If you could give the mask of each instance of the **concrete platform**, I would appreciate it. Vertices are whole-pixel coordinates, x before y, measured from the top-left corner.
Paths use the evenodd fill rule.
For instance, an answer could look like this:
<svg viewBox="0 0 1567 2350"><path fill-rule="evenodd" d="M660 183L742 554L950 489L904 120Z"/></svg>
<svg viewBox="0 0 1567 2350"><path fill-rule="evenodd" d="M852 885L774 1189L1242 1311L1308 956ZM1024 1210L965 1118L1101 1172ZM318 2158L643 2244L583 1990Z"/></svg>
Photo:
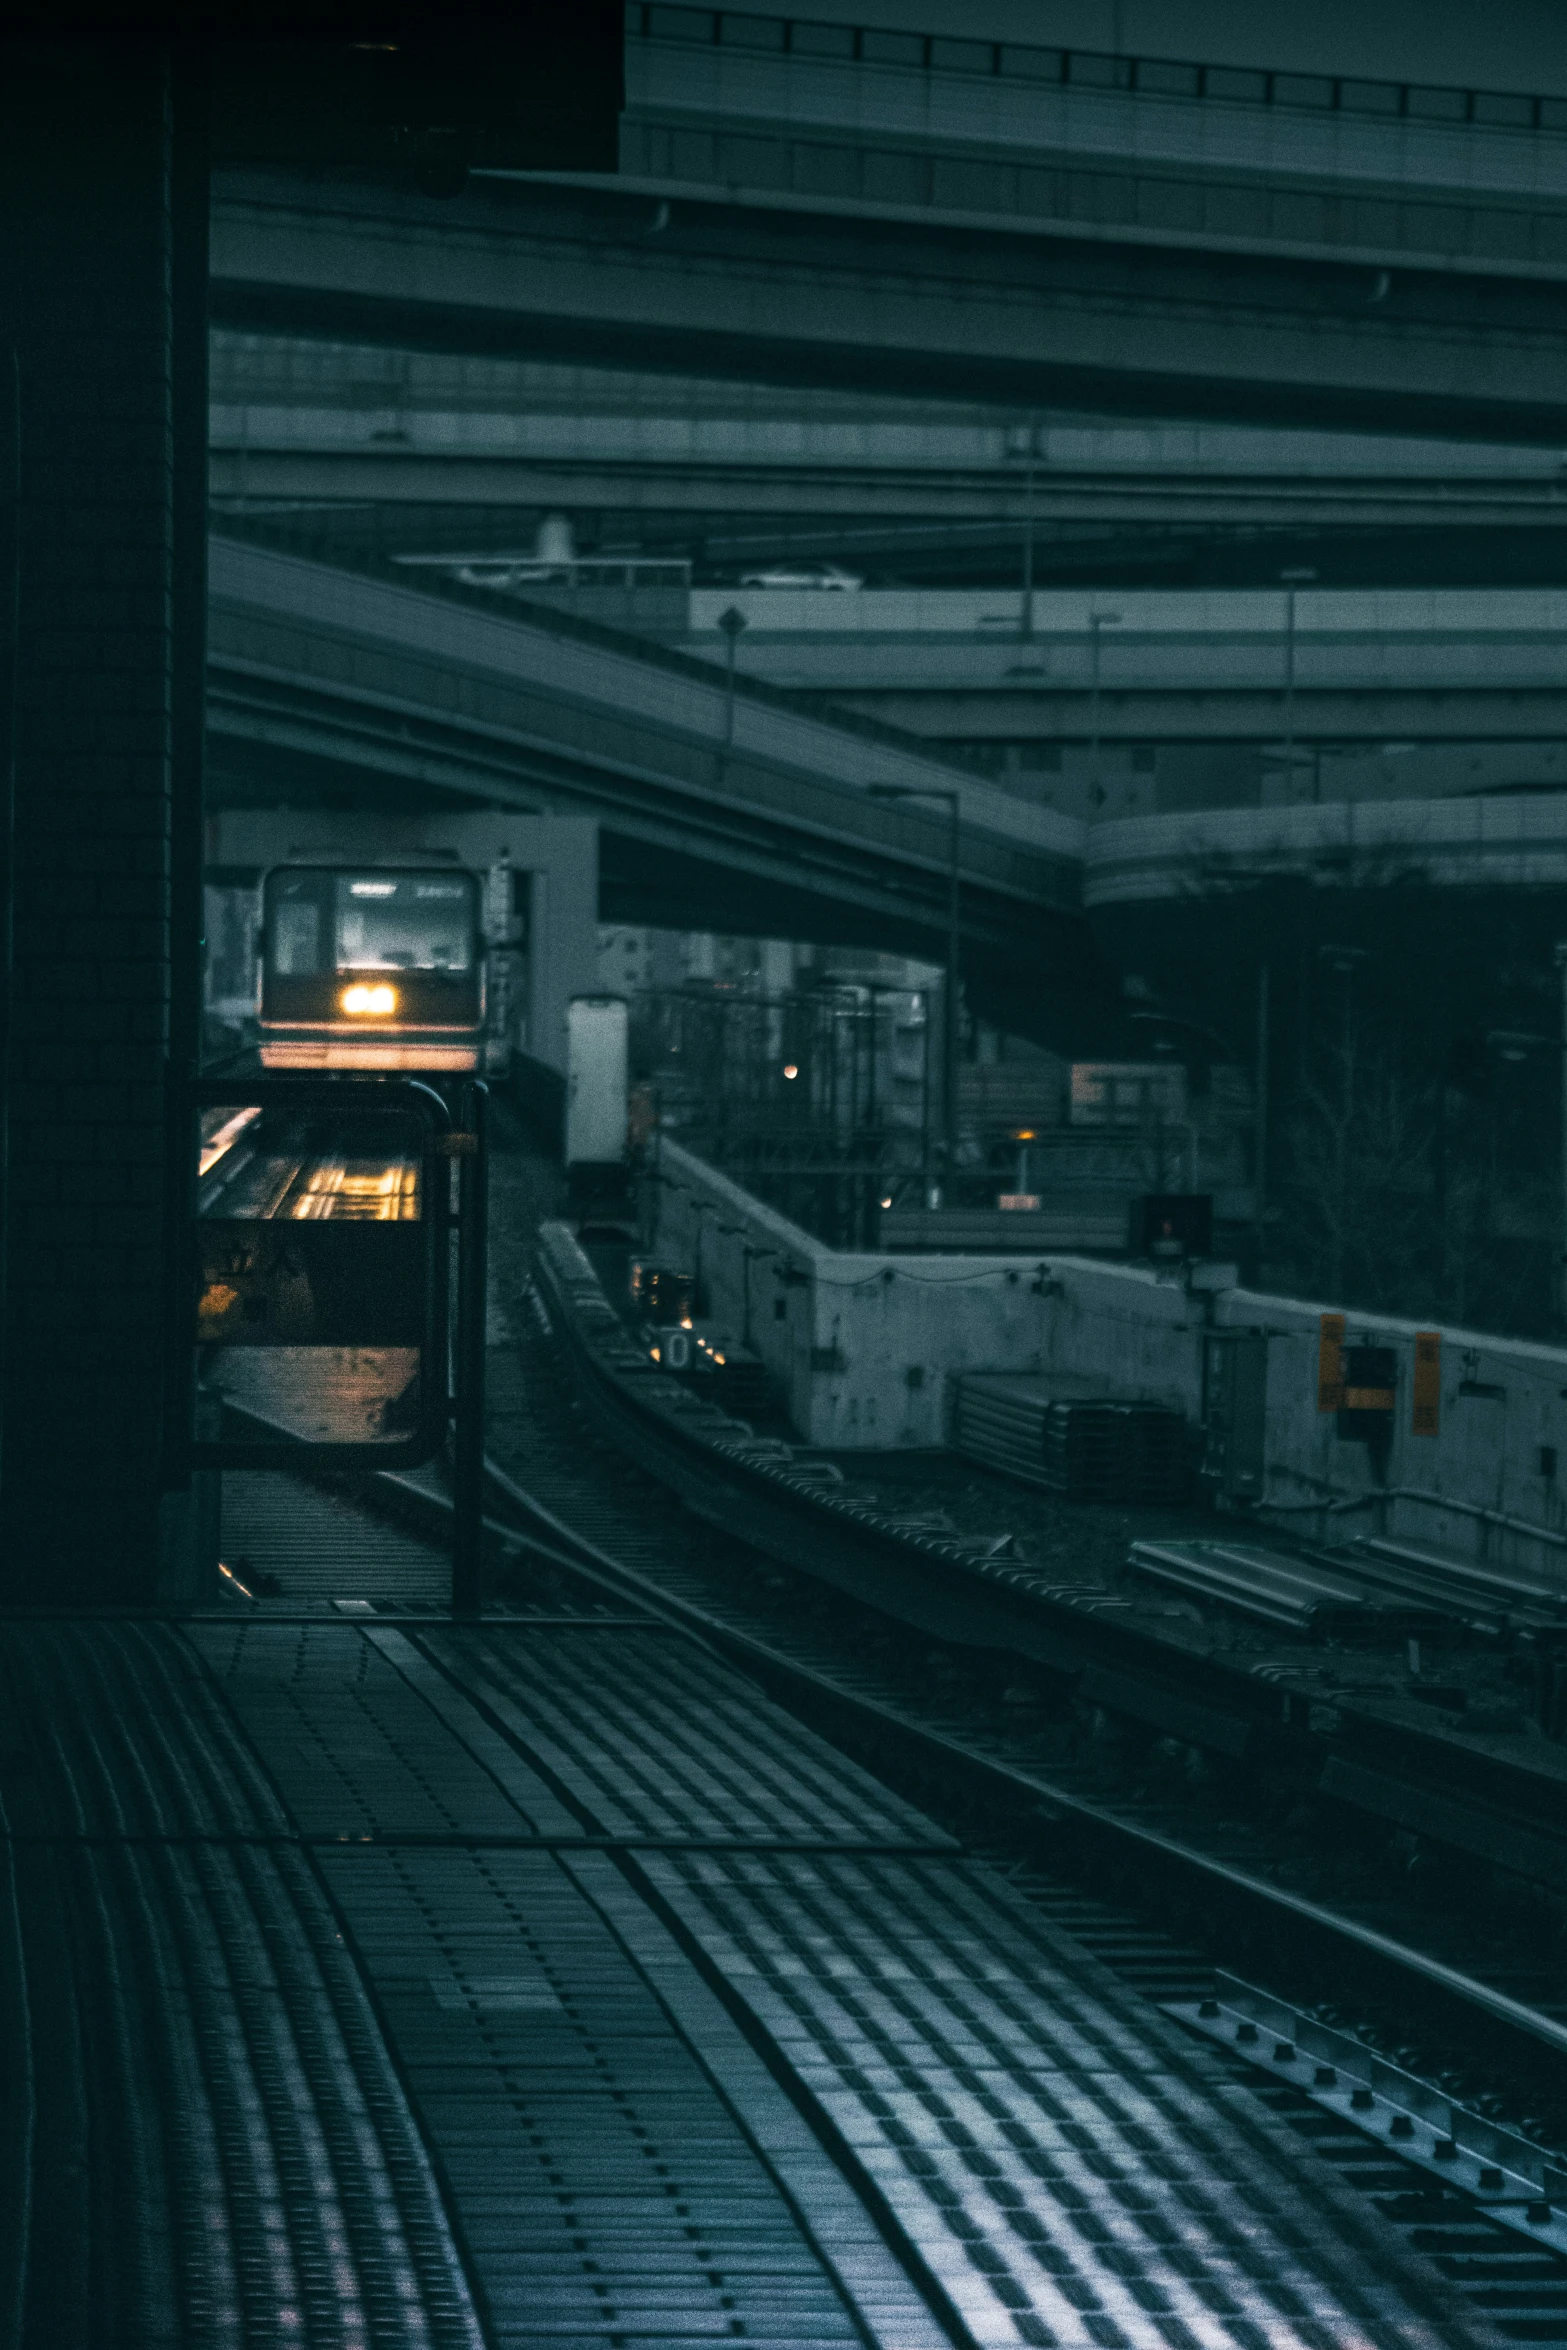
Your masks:
<svg viewBox="0 0 1567 2350"><path fill-rule="evenodd" d="M34 1619L1 1625L0 2056L23 2124L0 2159L0 2250L22 2342L566 2344L992 2345L1364 2345L1419 2350L1488 2339L1428 2265L1240 2082L927 1818L795 1723L694 1641L661 1627L540 1615L450 1629L316 1615L285 1601L182 1622Z"/></svg>

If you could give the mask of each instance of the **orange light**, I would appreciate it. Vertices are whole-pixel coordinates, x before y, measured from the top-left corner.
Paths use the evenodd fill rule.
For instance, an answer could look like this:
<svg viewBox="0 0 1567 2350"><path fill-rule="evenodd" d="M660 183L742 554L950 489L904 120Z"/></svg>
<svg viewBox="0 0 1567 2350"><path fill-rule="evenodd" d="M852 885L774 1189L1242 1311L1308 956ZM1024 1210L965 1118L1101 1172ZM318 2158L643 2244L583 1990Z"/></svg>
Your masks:
<svg viewBox="0 0 1567 2350"><path fill-rule="evenodd" d="M794 1080L798 1075L798 1068L795 1063L784 1064L782 1074L786 1080Z"/></svg>
<svg viewBox="0 0 1567 2350"><path fill-rule="evenodd" d="M1028 1141L1036 1138L1034 1129L1018 1130L1014 1138L1019 1141Z"/></svg>
<svg viewBox="0 0 1567 2350"><path fill-rule="evenodd" d="M341 1009L348 1015L362 1017L387 1017L397 1009L397 994L394 988L384 983L374 984L355 983L344 990L340 998Z"/></svg>
<svg viewBox="0 0 1567 2350"><path fill-rule="evenodd" d="M263 1067L401 1070L473 1070L477 1065L477 1050L471 1046L448 1046L375 1040L367 1034L341 1043L311 1039L289 1039L264 1043L260 1052Z"/></svg>

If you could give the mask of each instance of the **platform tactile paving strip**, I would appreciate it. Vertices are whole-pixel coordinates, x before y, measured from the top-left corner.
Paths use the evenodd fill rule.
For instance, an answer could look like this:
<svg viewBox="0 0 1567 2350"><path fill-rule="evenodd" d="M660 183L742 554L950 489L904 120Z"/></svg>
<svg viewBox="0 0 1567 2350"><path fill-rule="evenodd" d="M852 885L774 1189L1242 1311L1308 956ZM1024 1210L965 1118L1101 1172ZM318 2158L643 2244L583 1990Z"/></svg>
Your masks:
<svg viewBox="0 0 1567 2350"><path fill-rule="evenodd" d="M604 1833L623 1837L954 1847L945 1832L763 1697L756 1687L680 1633L549 1627L528 1634L432 1631L420 1635L420 1646L478 1692Z"/></svg>
<svg viewBox="0 0 1567 2350"><path fill-rule="evenodd" d="M648 1980L558 1858L546 1852L406 1849L327 1854L327 1877L400 2055L413 2100L451 2188L497 2344L658 2344L660 2350L723 2339L814 2349L866 2340L822 2256L795 2219L771 2171ZM907 2287L892 2339L935 2345L941 2339Z"/></svg>
<svg viewBox="0 0 1567 2350"><path fill-rule="evenodd" d="M32 2350L306 2350L482 2350L480 2328L429 2161L363 1988L317 1880L214 1689L172 1632L131 1623L8 1625L0 1633L0 2089L6 2189L6 2299L21 2284L20 2338Z"/></svg>
<svg viewBox="0 0 1567 2350"><path fill-rule="evenodd" d="M121 1836L219 1836L239 1832L286 1833L286 1815L218 1692L179 1639L159 1629L130 1623L102 1627L43 1623L6 1626L0 1641L0 1794L11 1835L41 1833Z"/></svg>
<svg viewBox="0 0 1567 2350"><path fill-rule="evenodd" d="M454 2198L472 2271L485 2295L497 2342L685 2344L722 2338L807 2346L865 2341L859 2288L891 2328L873 2338L933 2350L945 2339L854 2199L714 2000L705 2027L718 2057L697 2055L641 1958L633 1960L584 1885L543 1845L563 1844L626 1890L612 1862L581 1851L587 1828L404 1633L387 1627L261 1624L189 1628L303 1827L313 1830L319 1860L388 2029L426 2135ZM822 2215L822 2231L855 2255L846 2285L776 2176L784 2142L792 2134ZM741 2077L766 2118L748 2131L734 2098ZM486 1641L549 1641L554 1633L509 1628ZM689 1976L689 1964L669 1947L666 1964ZM321 1842L345 1818L352 1831ZM619 1668L604 1683L613 1703Z"/></svg>
<svg viewBox="0 0 1567 2350"><path fill-rule="evenodd" d="M654 1853L636 1864L713 1966L741 1994L923 2251L976 2343L1060 2345L1060 2350L1324 2349L1324 2345L1434 2345L1473 2338L1432 2268L1395 2253L1384 2229L1223 2071L980 1865L931 1859Z"/></svg>
<svg viewBox="0 0 1567 2350"><path fill-rule="evenodd" d="M339 1621L190 1625L184 1639L130 1626L86 1642L39 1627L23 1662L0 1655L37 1756L29 1771L0 1754L0 1780L31 1827L216 1840L159 1859L166 1904L172 1861L234 1917L226 1870L286 1891L295 1922L252 1971L255 1998L312 1934L315 1968L362 1969L455 2220L494 2345L693 2345L718 2339L935 2350L943 2337L987 2350L1432 2350L1488 2340L1483 2325L1222 2067L903 1802L836 1755L693 1642L663 1631L528 1625L412 1633ZM269 2055L262 2013L245 2025L252 2142L287 2154L250 2176L247 2208L290 2214L349 2127L289 2128L291 2083L335 2078L310 2034L321 1993L295 1991L288 2043ZM361 2187L324 2191L294 2229L296 2272L329 2305L340 2233L390 2204ZM930 2289L924 2298L876 2232L878 2212ZM347 1937L321 1936L323 1880Z"/></svg>
<svg viewBox="0 0 1567 2350"><path fill-rule="evenodd" d="M191 1624L186 1634L207 1661L272 1774L300 1830L314 1836L526 1836L581 1833L576 1819L517 1755L400 1636L382 1644L348 1623L274 1625L261 1618L236 1625ZM438 1714L394 1658L433 1683L452 1713L464 1716L461 1732Z"/></svg>
<svg viewBox="0 0 1567 2350"><path fill-rule="evenodd" d="M689 1680L642 1634L583 1642L568 1672L557 1631L509 1648L494 1634L443 1631L419 1636L461 1684L509 1703L495 1714L589 1820L628 1837L622 1865L677 1928L685 1946L796 2077L858 2172L921 2254L962 2339L990 2350L1017 2343L1072 2350L1420 2350L1488 2338L1425 2260L1404 2250L1363 2202L1155 2009L1042 1919L988 1867L938 1850L926 1823L699 1651ZM842 1851L764 1849L786 1818L803 1843L836 1827ZM927 1832L926 1852L866 1851L872 1825L888 1841ZM745 1820L759 1844L753 1852L721 1850L717 1829ZM824 1807L805 1796L819 1770L834 1780ZM638 1840L655 1824L666 1848Z"/></svg>

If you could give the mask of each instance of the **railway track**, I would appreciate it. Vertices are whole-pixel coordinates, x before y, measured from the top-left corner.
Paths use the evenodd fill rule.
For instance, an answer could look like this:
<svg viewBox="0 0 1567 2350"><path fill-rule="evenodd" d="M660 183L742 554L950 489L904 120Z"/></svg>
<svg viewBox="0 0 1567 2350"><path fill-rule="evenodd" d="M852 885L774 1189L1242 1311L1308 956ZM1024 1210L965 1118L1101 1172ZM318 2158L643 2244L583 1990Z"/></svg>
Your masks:
<svg viewBox="0 0 1567 2350"><path fill-rule="evenodd" d="M325 1118L298 1117L270 1125L254 1107L205 1113L198 1176L198 1213L282 1222L395 1222L416 1220L420 1212L418 1160L406 1153L389 1155L372 1122L361 1147L347 1146Z"/></svg>
<svg viewBox="0 0 1567 2350"><path fill-rule="evenodd" d="M1266 1968L1269 1936L1241 1933L1193 1935L1194 1914L1221 1875L1300 1928L1308 1964L1293 1970L1296 1998L1315 1975L1316 2012L1334 2015L1372 2047L1418 2068L1475 2111L1503 2115L1542 2147L1562 2144L1562 2114L1538 2072L1528 2079L1530 2038L1558 2064L1567 2053L1559 1975L1537 1952L1510 1967L1486 1966L1483 1949L1438 1950L1429 1910L1384 1882L1358 1885L1336 1913L1291 1895L1279 1881L1277 1846L1245 1820L1195 1820L1190 1805L1109 1791L1097 1767L1041 1769L1025 1691L997 1687L996 1659L964 1659L882 1617L691 1520L655 1480L631 1466L596 1426L568 1374L569 1358L537 1289L520 1281L492 1419L494 1516L524 1538L530 1571L553 1579L573 1565L635 1579L769 1675L775 1691L926 1794L940 1783L971 1826L987 1795L1007 1798L1009 1832L994 1846L1041 1906L1140 1987L1167 2001L1195 2000L1215 1959ZM1139 1856L1159 1845L1161 1896L1124 1903ZM513 1203L526 1216L540 1206L537 1172L512 1175ZM1062 1797L1109 1834L1063 1835ZM1192 1866L1185 1899L1167 1899L1186 1859ZM1395 1991L1401 1979L1420 1994L1401 2014ZM1294 2091L1272 2082L1259 2091L1290 2106ZM1506 2265L1519 2250L1490 2242L1488 2254ZM1344 2147L1350 2169L1366 2166L1366 2148ZM1294 2109L1301 2127L1322 2130L1322 2116ZM1544 2300L1553 2303L1563 2280L1553 2269ZM1029 1822L1025 1797L1031 1787L1039 1801Z"/></svg>
<svg viewBox="0 0 1567 2350"><path fill-rule="evenodd" d="M443 1626L445 1505L434 1480L384 1480L353 1495L277 1478L234 1481L227 1524L264 1599L239 1609L256 1634L191 1630L252 1734L370 1985L398 1937L473 1917L481 1953L536 1923L528 1854L548 1852L670 2000L687 1976L728 2020L721 2062L700 2000L686 2014L731 2110L780 2095L851 2185L894 2259L855 2338L888 2346L1038 2342L1567 2342L1567 2263L1440 2175L1421 2175L1298 2082L1176 2032L1159 2007L1196 2008L1211 1985L1214 1950L1192 1908L1221 1881L1284 1908L1244 1821L1197 1850L1174 1802L1109 1804L1094 1770L1042 1772L1036 1731L994 1660L904 1626L701 1524L598 1434L570 1379L567 1350L515 1252L537 1172L502 1165L498 1296L491 1336L491 1566L498 1607L475 1632ZM392 1666L533 1817L512 1827L454 1802L400 1714L385 1762L317 1717L283 1735L272 1680L244 1657L285 1656L348 1640ZM729 2331L783 2338L721 2254L707 2249L679 2292L740 2312ZM744 1695L725 1658L922 1807L914 1816ZM454 1999L482 2021L494 1959L467 1956ZM796 2285L833 2341L832 2292L805 2264ZM1245 1904L1214 1916L1231 1966L1256 1956L1233 1932ZM1483 2048L1449 2084L1481 2107L1487 2078ZM1168 2190L1186 2251L1173 2270L1156 2210ZM1332 1979L1342 2023L1368 2020L1341 1968ZM554 1959L550 2001L573 1994L576 1958ZM440 2152L440 2106L421 2110L414 2072L414 2118Z"/></svg>
<svg viewBox="0 0 1567 2350"><path fill-rule="evenodd" d="M1245 2085L1226 2054L1182 2043L1158 2003L1195 1997L1208 1975L1197 1952L1112 1905L952 1834L799 1730L669 1619L688 1610L645 1579L534 1543L507 1620L440 1626L430 1598L446 1562L431 1550L428 1586L385 1590L347 1625L326 1596L359 1561L333 1512L315 1521L279 1480L293 1538L311 1563L271 1605L188 1629L266 1760L292 1826L322 1866L349 1943L373 1977L389 1934L433 1933L459 1970L453 2003L592 2008L578 1926L554 1953L526 1872L546 1846L677 2006L732 2101L750 2050L832 2160L839 2187L816 2186L818 2232L843 2231L846 2188L875 2219L930 2320L888 2272L867 2298L863 2245L848 2269L865 2342L986 2350L1015 2342L1147 2344L1182 2341L1423 2345L1567 2339L1567 2268L1536 2247L1519 2247L1443 2185L1417 2187L1379 2150L1283 2085ZM790 2288L815 2297L812 2330L779 2334L780 2309L757 2303L721 2246L670 2275L685 2316L717 2296L746 2339L837 2341L819 2282ZM410 1689L451 1722L494 1783L531 1815L508 1828L491 1788L480 1811L434 1770L410 1716ZM507 1938L462 1957L464 1925L519 1872ZM612 2299L635 2293L586 2216L574 2238ZM779 2150L788 2189L789 2126L778 2109L756 2125ZM349 1674L320 1653L347 1642L369 1652ZM716 2000L739 2039L716 2040L701 1998ZM293 1662L286 1719L268 1657ZM557 2182L597 2152L548 2154ZM425 2110L414 2108L442 2154L442 2100ZM347 1740L334 1712L351 1686L359 1708ZM649 2118L649 2153L679 2163Z"/></svg>
<svg viewBox="0 0 1567 2350"><path fill-rule="evenodd" d="M513 1465L549 1518L656 1582L660 1589L870 1708L906 1719L1000 1775L1021 1774L1040 1790L1154 1838L1176 1838L1213 1866L1251 1876L1270 1894L1285 1894L1299 1849L1203 1791L1194 1801L1145 1739L1128 1765L1115 1739L1088 1739L1085 1759L1064 1755L1045 1716L1048 1701L1021 1664L910 1629L894 1617L693 1521L655 1479L625 1461L585 1406L536 1288L528 1287L516 1317L517 1356L500 1374L515 1390L498 1389L491 1445ZM1549 1953L1491 1966L1476 1934L1440 1933L1443 1917L1404 1894L1375 1846L1363 1855L1340 1856L1337 1913L1367 1936L1406 1942L1438 1966L1473 1972L1500 1996L1525 2000L1552 2026L1563 2021L1560 1974ZM1300 1910L1321 1906L1318 1887L1307 1884Z"/></svg>

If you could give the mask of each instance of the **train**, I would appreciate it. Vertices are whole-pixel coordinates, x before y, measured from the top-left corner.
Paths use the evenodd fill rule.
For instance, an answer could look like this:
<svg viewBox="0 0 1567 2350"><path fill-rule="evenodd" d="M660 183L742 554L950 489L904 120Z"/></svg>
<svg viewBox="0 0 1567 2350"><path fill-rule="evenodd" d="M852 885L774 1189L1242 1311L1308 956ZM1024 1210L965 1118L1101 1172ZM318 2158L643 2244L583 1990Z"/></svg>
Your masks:
<svg viewBox="0 0 1567 2350"><path fill-rule="evenodd" d="M475 1074L506 1085L538 1134L563 1150L572 1205L587 1222L622 1230L628 1218L628 1005L597 990L597 829L589 822L489 811L382 822L339 815L306 818L296 811L220 811L208 842L206 1002L209 1067L259 1064L282 1075L416 1075L447 1091Z"/></svg>
<svg viewBox="0 0 1567 2350"><path fill-rule="evenodd" d="M485 1052L488 1009L480 879L474 872L448 867L395 867L365 863L346 866L288 865L269 870L262 882L258 1012L262 1066L291 1072L366 1071L461 1074L493 1062Z"/></svg>

